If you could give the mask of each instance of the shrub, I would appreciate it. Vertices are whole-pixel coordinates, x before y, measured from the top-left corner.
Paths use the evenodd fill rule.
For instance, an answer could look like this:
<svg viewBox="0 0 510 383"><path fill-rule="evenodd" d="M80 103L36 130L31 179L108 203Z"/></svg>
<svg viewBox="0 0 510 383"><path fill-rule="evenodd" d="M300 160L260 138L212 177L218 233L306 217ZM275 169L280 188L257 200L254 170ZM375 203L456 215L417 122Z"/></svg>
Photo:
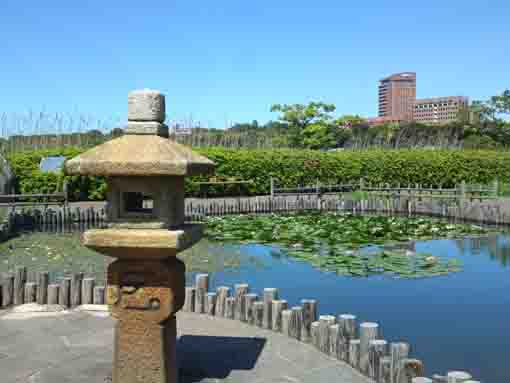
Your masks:
<svg viewBox="0 0 510 383"><path fill-rule="evenodd" d="M468 183L488 183L496 179L506 179L510 177L510 152L479 150L379 150L327 152L310 150L280 149L276 150L238 150L219 148L195 149L216 163L216 176L228 178L233 177L254 182L244 187L245 194L252 195L268 194L270 190L270 178L275 177L278 186L288 187L313 184L318 180L323 183L339 183L358 182L361 177L367 183L412 184L451 187L464 180ZM67 148L59 150L40 150L18 153L8 157L14 172L18 179L19 191L23 193L52 192L59 188L64 179L69 181L69 190L73 199L86 199L97 200L104 199L106 189L103 177L92 177L64 176L60 174L42 173L37 168L42 157L50 155L63 155L70 158L83 151L78 148ZM214 196L236 195L238 190L236 185L209 187L209 195ZM194 181L207 180L209 176L189 177L186 183L186 192L188 196L198 196L200 190Z"/></svg>

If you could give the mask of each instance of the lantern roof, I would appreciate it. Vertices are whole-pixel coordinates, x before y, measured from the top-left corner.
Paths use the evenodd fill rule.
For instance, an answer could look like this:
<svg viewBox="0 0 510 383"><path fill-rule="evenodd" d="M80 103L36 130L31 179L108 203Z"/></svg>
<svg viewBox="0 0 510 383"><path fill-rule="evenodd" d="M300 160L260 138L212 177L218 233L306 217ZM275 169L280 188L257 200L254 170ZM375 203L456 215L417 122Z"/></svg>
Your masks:
<svg viewBox="0 0 510 383"><path fill-rule="evenodd" d="M165 118L165 97L158 91L146 89L130 92L128 98L128 124L125 135L97 146L65 162L64 167L65 174L72 175L127 176L189 176L212 172L214 168L214 163L205 157L200 155L168 138L168 128L163 122Z"/></svg>
<svg viewBox="0 0 510 383"><path fill-rule="evenodd" d="M205 157L198 154L188 148L169 139L155 135L148 135L128 134L109 141L91 149L76 157L66 161L64 168L65 173L69 175L131 176L189 176L212 172L214 168L214 163Z"/></svg>

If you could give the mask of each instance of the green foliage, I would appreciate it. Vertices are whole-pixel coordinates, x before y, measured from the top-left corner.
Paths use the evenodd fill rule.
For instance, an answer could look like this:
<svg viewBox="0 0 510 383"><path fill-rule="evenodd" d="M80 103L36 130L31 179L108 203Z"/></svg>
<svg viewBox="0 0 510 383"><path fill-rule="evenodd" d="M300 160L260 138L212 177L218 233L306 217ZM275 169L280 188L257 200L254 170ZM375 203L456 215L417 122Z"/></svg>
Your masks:
<svg viewBox="0 0 510 383"><path fill-rule="evenodd" d="M93 177L65 176L61 173L41 172L39 166L41 159L48 156L63 156L69 159L83 152L86 148L68 147L58 149L49 149L20 152L14 153L7 157L17 180L17 191L24 194L33 193L53 193L57 191L62 191L62 186L65 180L68 182L69 193L72 200L103 200L105 197L106 186L102 177Z"/></svg>
<svg viewBox="0 0 510 383"><path fill-rule="evenodd" d="M312 263L322 269L350 276L366 276L376 274L388 274L400 277L427 277L441 275L460 270L458 263L453 260L443 260L428 254L410 254L405 251L382 249L368 252L367 246L399 242L404 243L412 239L424 239L486 233L483 229L476 226L451 224L431 219L376 216L358 216L347 214L327 214L315 213L311 214L277 215L253 215L214 217L208 218L206 234L210 239L231 242L249 242L279 244L288 256Z"/></svg>
<svg viewBox="0 0 510 383"><path fill-rule="evenodd" d="M333 123L333 119L330 113L334 112L336 108L334 104L328 104L321 102L311 102L307 105L299 104L284 105L278 104L271 105L271 112L281 112L279 120L288 126L291 145L295 147L301 147L315 149L333 147L335 143L334 136L332 133Z"/></svg>
<svg viewBox="0 0 510 383"><path fill-rule="evenodd" d="M463 147L466 149L496 149L501 146L495 140L488 136L474 134L467 137L463 142Z"/></svg>
<svg viewBox="0 0 510 383"><path fill-rule="evenodd" d="M285 187L314 184L317 180L324 183L341 183L358 182L362 177L366 183L416 184L452 187L464 180L468 183L480 183L487 184L496 179L504 180L510 178L510 152L479 150L377 150L328 152L309 150L282 149L274 150L237 150L218 148L204 148L196 150L216 163L216 176L225 178L234 177L239 180L249 180L253 183L242 187L243 194L252 195L270 194L270 178L274 177L278 186ZM53 192L59 189L64 179L68 180L72 198L99 200L104 198L106 187L102 178L94 177L63 176L59 174L42 173L37 169L41 157L49 155L64 155L69 158L80 153L81 149L72 148L62 150L22 152L9 157L14 172L18 179L20 193ZM214 186L209 189L209 196L219 196L238 195L238 186ZM188 196L199 196L199 187L192 182L209 180L207 176L186 178L186 192Z"/></svg>

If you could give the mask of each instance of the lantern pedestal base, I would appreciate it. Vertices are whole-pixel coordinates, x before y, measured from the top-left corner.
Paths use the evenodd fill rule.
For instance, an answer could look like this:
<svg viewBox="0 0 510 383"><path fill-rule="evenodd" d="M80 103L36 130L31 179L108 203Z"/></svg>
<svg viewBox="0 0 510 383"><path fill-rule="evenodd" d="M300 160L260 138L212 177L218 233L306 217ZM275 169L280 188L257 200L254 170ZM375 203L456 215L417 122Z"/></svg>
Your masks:
<svg viewBox="0 0 510 383"><path fill-rule="evenodd" d="M182 307L184 302L185 264L174 256L169 258L152 260L119 259L108 265L107 303L113 316L117 321L115 329L113 379L113 383L178 383L178 370L176 360L176 320L175 315Z"/></svg>
<svg viewBox="0 0 510 383"><path fill-rule="evenodd" d="M143 321L119 320L116 324L115 330L113 376L113 383L178 383L178 369L176 357L176 319L173 315L164 324L151 324Z"/></svg>

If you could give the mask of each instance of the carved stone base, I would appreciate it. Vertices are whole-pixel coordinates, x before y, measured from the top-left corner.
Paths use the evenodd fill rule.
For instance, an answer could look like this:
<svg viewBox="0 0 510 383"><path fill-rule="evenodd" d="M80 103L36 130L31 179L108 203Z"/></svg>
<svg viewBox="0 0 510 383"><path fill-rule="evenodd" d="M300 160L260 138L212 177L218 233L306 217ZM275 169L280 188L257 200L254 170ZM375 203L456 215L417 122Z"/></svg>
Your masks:
<svg viewBox="0 0 510 383"><path fill-rule="evenodd" d="M116 323L115 332L113 374L113 383L178 383L178 368L176 358L176 319L174 315L163 324L159 325L149 324L142 321L136 323L120 320Z"/></svg>
<svg viewBox="0 0 510 383"><path fill-rule="evenodd" d="M179 259L172 257L162 260L117 260L108 266L108 276L107 302L111 310L112 315L117 321L115 329L113 375L113 383L177 383L176 344L176 322L175 313L181 309L184 301L185 265Z"/></svg>

